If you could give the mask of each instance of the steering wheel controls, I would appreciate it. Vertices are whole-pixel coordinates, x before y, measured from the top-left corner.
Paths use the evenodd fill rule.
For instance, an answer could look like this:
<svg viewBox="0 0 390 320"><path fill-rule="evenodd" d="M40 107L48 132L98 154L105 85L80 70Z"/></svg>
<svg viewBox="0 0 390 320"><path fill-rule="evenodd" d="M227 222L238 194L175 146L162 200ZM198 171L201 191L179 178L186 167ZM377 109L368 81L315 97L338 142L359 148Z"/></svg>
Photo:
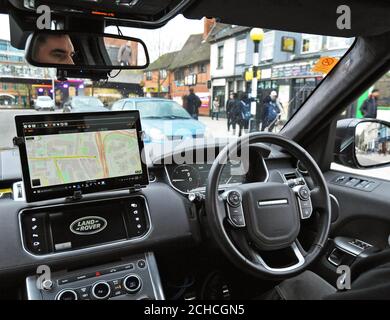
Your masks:
<svg viewBox="0 0 390 320"><path fill-rule="evenodd" d="M310 196L310 192L309 188L305 185L303 186L297 186L293 188L297 196L298 203L301 217L302 220L308 219L311 217L313 209L311 200Z"/></svg>
<svg viewBox="0 0 390 320"><path fill-rule="evenodd" d="M242 205L242 197L240 193L237 191L233 190L228 192L224 195L224 199L226 200L226 203L228 218L229 223L234 227L238 228L242 228L246 226Z"/></svg>

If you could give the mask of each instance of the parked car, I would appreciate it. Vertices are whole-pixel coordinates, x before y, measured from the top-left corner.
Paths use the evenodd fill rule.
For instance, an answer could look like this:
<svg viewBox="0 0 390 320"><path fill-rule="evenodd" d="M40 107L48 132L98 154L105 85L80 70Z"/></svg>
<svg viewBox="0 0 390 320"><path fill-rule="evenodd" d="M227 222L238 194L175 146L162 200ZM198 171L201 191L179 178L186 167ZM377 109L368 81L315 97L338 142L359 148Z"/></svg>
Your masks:
<svg viewBox="0 0 390 320"><path fill-rule="evenodd" d="M120 100L114 103L111 109L113 111L132 110L136 110L140 111L141 117L142 127L145 132L145 142L147 143L154 142L161 143L165 141L176 141L188 139L204 138L208 133L205 125L198 121L193 119L187 111L180 105L173 100L149 98L131 98Z"/></svg>
<svg viewBox="0 0 390 320"><path fill-rule="evenodd" d="M98 98L91 96L75 96L73 97L72 97L66 102L64 104L63 112L92 112L107 111L107 110L104 106L103 102L101 102Z"/></svg>
<svg viewBox="0 0 390 320"><path fill-rule="evenodd" d="M54 111L55 107L55 103L51 97L47 96L38 96L36 100L35 101L34 106L35 110L39 111L43 110L47 110Z"/></svg>

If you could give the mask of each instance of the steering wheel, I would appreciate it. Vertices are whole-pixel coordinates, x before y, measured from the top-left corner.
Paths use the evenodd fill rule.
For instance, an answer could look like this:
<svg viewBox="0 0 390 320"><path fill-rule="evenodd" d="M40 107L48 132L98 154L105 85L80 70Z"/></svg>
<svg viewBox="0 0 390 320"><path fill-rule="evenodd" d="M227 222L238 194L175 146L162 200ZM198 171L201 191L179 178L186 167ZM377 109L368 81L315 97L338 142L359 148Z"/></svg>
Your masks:
<svg viewBox="0 0 390 320"><path fill-rule="evenodd" d="M296 143L278 134L260 132L248 135L225 147L220 153L214 162L209 174L206 190L206 210L209 224L215 239L222 250L226 255L237 267L254 275L266 278L284 278L292 276L304 270L318 257L328 238L331 221L331 209L328 187L321 171L310 154ZM232 154L243 153L244 148L257 143L278 145L301 162L306 169L310 177L310 187L303 178L288 184L280 173L280 181L275 182L269 181L244 184L231 188L220 194L219 189L219 181L224 167ZM318 227L316 236L309 250L305 251L299 242L298 237L300 230L301 220L314 219L312 212L316 213ZM285 263L281 266L273 267L268 264L262 256L268 256L277 250L286 250L286 256L291 257L291 263ZM255 159L262 162L264 159Z"/></svg>

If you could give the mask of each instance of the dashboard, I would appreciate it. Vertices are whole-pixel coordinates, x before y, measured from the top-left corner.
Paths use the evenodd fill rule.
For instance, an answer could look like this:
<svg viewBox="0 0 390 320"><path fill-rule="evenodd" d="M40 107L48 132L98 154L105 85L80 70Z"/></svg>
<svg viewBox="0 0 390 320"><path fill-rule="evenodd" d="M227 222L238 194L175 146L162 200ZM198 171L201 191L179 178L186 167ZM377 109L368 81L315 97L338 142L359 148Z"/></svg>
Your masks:
<svg viewBox="0 0 390 320"><path fill-rule="evenodd" d="M169 165L165 166L166 172L170 183L173 188L182 193L187 194L196 191L204 191L207 183L208 177L212 164L183 164L181 165ZM246 179L246 173L240 162L236 162L230 161L224 168L220 180L220 186L226 186L240 184L244 183Z"/></svg>

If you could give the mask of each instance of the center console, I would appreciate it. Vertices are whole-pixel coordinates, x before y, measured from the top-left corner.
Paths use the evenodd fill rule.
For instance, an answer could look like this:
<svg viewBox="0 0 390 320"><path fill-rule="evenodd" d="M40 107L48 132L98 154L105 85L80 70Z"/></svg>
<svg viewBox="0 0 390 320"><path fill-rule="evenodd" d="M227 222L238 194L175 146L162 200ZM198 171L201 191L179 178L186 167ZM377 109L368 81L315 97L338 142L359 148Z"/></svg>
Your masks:
<svg viewBox="0 0 390 320"><path fill-rule="evenodd" d="M46 255L59 254L63 252L79 250L95 246L108 246L114 242L139 240L147 236L151 228L150 218L146 199L142 196L130 196L106 200L76 202L52 206L28 208L20 212L21 233L25 250L34 255Z"/></svg>
<svg viewBox="0 0 390 320"><path fill-rule="evenodd" d="M27 296L29 300L133 300L163 300L164 296L158 271L156 261L152 253L147 253L126 258L119 262L99 266L75 271L64 271L52 273L50 278L39 278L37 275L26 278Z"/></svg>

